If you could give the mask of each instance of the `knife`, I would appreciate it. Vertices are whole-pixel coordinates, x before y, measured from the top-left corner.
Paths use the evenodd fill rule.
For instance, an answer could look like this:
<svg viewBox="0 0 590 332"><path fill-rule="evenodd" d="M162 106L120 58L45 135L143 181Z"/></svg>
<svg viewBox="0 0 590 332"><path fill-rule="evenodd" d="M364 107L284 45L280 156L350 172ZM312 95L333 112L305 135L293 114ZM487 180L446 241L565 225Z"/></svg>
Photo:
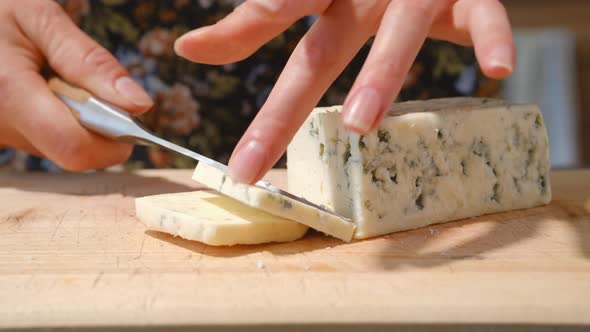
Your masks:
<svg viewBox="0 0 590 332"><path fill-rule="evenodd" d="M160 138L151 133L137 122L126 112L117 107L99 99L86 90L72 85L54 76L48 82L49 88L67 105L74 116L84 128L110 139L133 144L148 145L156 145L212 166L226 173L227 166L212 159ZM276 194L282 195L319 210L347 221L351 220L340 215L322 205L318 205L274 186L267 181L259 181L254 185Z"/></svg>

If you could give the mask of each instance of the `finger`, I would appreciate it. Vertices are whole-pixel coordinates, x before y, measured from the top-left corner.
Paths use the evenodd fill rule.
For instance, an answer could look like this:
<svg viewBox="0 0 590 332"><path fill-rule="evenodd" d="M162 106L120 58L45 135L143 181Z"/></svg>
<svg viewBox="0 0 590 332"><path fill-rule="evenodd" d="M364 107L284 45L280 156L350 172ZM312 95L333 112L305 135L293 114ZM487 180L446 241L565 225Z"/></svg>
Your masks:
<svg viewBox="0 0 590 332"><path fill-rule="evenodd" d="M430 38L447 41L464 46L472 46L472 42L466 22L461 21L457 19L459 6L453 5L447 7L443 12L438 15L433 24L429 34Z"/></svg>
<svg viewBox="0 0 590 332"><path fill-rule="evenodd" d="M19 97L20 103L11 106L17 108L11 112L14 117L15 128L42 154L53 161L59 166L66 170L77 171L94 168L103 168L126 161L131 152L131 146L103 138L92 133L80 126L77 121L67 108L48 88L45 81L34 72L20 74L19 81L14 83L15 91L24 91ZM35 91L26 95L25 91Z"/></svg>
<svg viewBox="0 0 590 332"><path fill-rule="evenodd" d="M294 135L330 85L342 71L376 29L375 24L369 23L377 21L377 13L382 12L382 2L368 6L365 0L355 9L351 1L336 1L318 20L300 42L291 56L268 99L238 144L229 163L229 174L234 180L245 183L252 183L261 178L276 162L281 156Z"/></svg>
<svg viewBox="0 0 590 332"><path fill-rule="evenodd" d="M329 6L332 0L248 0L236 8L236 10L214 25L192 31L179 38L175 44L175 50L178 55L195 62L211 64L221 64L234 62L242 60L250 55L263 45L282 32L303 16L323 13Z"/></svg>
<svg viewBox="0 0 590 332"><path fill-rule="evenodd" d="M434 19L443 8L445 1L435 0L400 0L391 2L385 12L371 50L344 104L343 111L343 121L346 127L363 135L375 127L384 113L389 107L399 93L405 77L409 70L426 38Z"/></svg>
<svg viewBox="0 0 590 332"><path fill-rule="evenodd" d="M92 92L102 99L121 107L133 113L140 113L147 110L153 103L151 99L143 89L130 78L124 69L110 53L76 27L60 6L53 1L22 1L25 8L14 12L17 22L24 33L40 50L45 56L50 66L65 79Z"/></svg>
<svg viewBox="0 0 590 332"><path fill-rule="evenodd" d="M470 35L474 45L476 56L484 74L492 78L497 79L503 78L509 75L513 72L515 64L515 48L509 20L504 7L498 0L483 0L477 1L461 0L456 4L457 8L457 20L466 22Z"/></svg>

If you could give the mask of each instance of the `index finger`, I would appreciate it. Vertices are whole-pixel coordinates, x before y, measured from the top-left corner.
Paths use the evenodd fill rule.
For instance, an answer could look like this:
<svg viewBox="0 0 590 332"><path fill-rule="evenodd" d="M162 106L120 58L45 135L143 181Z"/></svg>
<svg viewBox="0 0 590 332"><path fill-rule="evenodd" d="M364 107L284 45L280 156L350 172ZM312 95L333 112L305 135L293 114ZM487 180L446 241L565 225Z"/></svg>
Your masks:
<svg viewBox="0 0 590 332"><path fill-rule="evenodd" d="M234 11L214 25L194 30L180 37L175 44L175 50L177 54L193 62L212 64L222 64L240 61L251 55L260 47L285 30L297 20L307 15L322 14L330 5L333 0L249 0L237 7Z"/></svg>
<svg viewBox="0 0 590 332"><path fill-rule="evenodd" d="M434 0L398 0L390 3L384 15L371 50L344 104L343 111L343 123L350 129L361 134L367 133L376 126L385 112L394 101L400 90L407 74L427 36L435 17L444 7L448 1Z"/></svg>
<svg viewBox="0 0 590 332"><path fill-rule="evenodd" d="M238 144L229 163L229 174L234 180L245 183L252 183L261 178L279 159L294 135L330 85L347 65L373 32L385 2L350 1L341 0L335 2L318 20L300 42L291 56L268 99Z"/></svg>

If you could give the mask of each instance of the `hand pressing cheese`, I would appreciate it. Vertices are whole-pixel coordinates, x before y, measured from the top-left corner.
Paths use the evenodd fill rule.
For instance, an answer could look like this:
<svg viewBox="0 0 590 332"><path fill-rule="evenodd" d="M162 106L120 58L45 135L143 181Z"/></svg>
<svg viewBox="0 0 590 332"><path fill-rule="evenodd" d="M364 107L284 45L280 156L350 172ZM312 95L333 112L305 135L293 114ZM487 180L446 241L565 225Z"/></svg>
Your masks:
<svg viewBox="0 0 590 332"><path fill-rule="evenodd" d="M537 106L509 104L499 100L468 98L448 98L395 104L376 131L368 135L359 137L343 128L340 118L340 107L320 108L313 112L298 132L288 148L288 170L289 192L303 196L317 204L324 204L357 223L355 238L364 238L484 214L545 204L551 200L549 176L549 154L547 133Z"/></svg>
<svg viewBox="0 0 590 332"><path fill-rule="evenodd" d="M238 201L253 207L281 217L297 221L305 225L345 241L351 241L356 226L351 222L345 219L309 206L283 195L266 190L255 186L233 182L224 172L216 168L201 162L197 166L193 175L193 179Z"/></svg>
<svg viewBox="0 0 590 332"><path fill-rule="evenodd" d="M253 208L226 197L210 192L199 191L193 192L149 196L136 199L136 215L149 229L172 234L190 240L195 240L209 245L222 246L227 246L239 244L256 244L270 242L285 242L297 240L306 234L307 227L296 222L275 216Z"/></svg>

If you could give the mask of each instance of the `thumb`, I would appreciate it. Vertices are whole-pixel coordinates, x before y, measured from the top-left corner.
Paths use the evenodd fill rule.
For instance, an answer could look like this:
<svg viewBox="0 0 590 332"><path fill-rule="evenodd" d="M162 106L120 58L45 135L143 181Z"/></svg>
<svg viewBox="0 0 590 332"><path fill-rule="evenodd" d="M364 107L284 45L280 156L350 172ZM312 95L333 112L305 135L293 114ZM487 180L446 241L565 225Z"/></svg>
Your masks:
<svg viewBox="0 0 590 332"><path fill-rule="evenodd" d="M151 98L141 87L130 78L126 71L118 62L113 55L79 29L57 3L53 1L25 1L23 5L29 8L23 8L15 12L16 20L24 33L39 49L44 55L52 68L66 80L90 91L98 97L131 112L136 114L148 110L153 104Z"/></svg>

